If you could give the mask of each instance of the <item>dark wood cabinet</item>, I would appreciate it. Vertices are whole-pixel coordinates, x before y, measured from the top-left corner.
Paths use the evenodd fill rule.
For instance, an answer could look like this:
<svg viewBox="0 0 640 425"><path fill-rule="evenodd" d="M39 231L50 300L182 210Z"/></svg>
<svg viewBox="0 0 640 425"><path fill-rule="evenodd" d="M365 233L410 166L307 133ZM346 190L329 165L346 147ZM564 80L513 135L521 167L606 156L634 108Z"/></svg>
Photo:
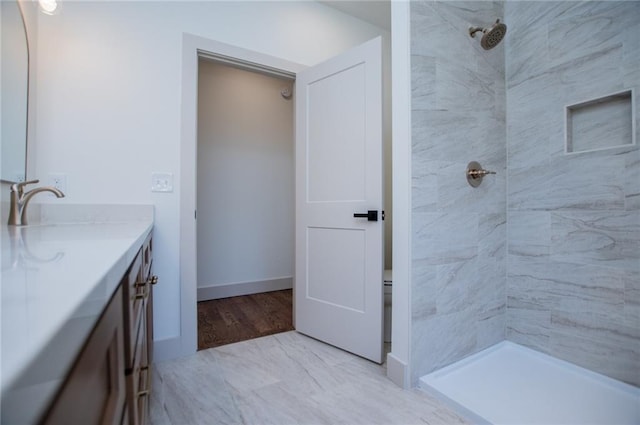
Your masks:
<svg viewBox="0 0 640 425"><path fill-rule="evenodd" d="M153 287L158 278L152 274L152 239L149 235L123 281L124 297L124 314L125 320L129 325L125 331L125 353L127 404L129 423L133 425L141 425L146 423L148 416L149 400L151 389L151 371L153 334L152 330L153 310L152 302Z"/></svg>
<svg viewBox="0 0 640 425"><path fill-rule="evenodd" d="M47 424L121 424L126 399L125 384L123 307L122 302L122 290L120 287L112 298L68 376L63 387L57 396L43 422Z"/></svg>
<svg viewBox="0 0 640 425"><path fill-rule="evenodd" d="M158 280L152 273L152 238L149 234L85 344L75 363L41 423L46 424L84 424L142 425L148 423L153 343L153 286Z"/></svg>

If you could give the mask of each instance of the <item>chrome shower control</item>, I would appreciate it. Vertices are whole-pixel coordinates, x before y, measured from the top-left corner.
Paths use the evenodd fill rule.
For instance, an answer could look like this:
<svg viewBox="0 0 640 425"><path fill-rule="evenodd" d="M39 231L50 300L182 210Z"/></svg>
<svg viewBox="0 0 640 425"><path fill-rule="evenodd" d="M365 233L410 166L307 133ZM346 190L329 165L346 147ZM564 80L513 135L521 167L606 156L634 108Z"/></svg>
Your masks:
<svg viewBox="0 0 640 425"><path fill-rule="evenodd" d="M491 174L496 174L496 172L483 169L479 163L475 161L471 161L467 166L466 175L468 183L473 187L478 187L482 182L484 176Z"/></svg>

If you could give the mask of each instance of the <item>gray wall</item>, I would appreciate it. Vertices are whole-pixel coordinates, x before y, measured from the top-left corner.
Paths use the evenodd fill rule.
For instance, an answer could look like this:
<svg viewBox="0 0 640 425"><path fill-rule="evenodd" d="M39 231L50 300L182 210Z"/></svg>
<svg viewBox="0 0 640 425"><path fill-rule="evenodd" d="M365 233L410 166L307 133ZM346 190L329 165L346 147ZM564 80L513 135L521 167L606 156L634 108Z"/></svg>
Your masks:
<svg viewBox="0 0 640 425"><path fill-rule="evenodd" d="M292 287L294 248L294 185L293 98L287 100L281 96L281 90L286 88L293 92L293 81L278 78L200 59L198 77L197 234L197 248L198 300L204 300Z"/></svg>
<svg viewBox="0 0 640 425"><path fill-rule="evenodd" d="M564 155L564 106L631 88L640 95L640 4L636 2L506 2L505 20L509 27L506 43L508 170L508 231L507 338L513 341L632 384L640 385L640 154L636 147ZM607 138L631 138L630 118L615 127L628 133L598 135L597 130L621 118L610 115L603 108L590 116L594 126L580 135L591 144L607 143Z"/></svg>
<svg viewBox="0 0 640 425"><path fill-rule="evenodd" d="M628 89L640 92L640 3L632 2L427 2L411 3L412 123L412 349L411 366L413 383L419 376L454 362L505 338L635 385L640 385L640 152L636 145L565 154L565 107ZM574 142L591 149L632 140L631 102L623 100L581 109L573 116L582 126L574 132ZM466 32L470 25L486 26L502 16L510 29L502 45L486 52ZM465 164L476 159L485 167L499 172L474 190L464 180Z"/></svg>
<svg viewBox="0 0 640 425"><path fill-rule="evenodd" d="M189 151L181 137L190 125L183 119L191 113L190 106L182 104L182 81L183 34L189 34L307 66L314 65L379 35L387 36L388 32L316 2L287 1L178 1L88 2L65 2L60 14L38 18L37 97L34 112L37 116L37 141L29 145L29 165L35 171L29 176L42 178L53 172L67 173L68 192L64 202L79 204L151 204L155 205L154 250L156 272L164 280L154 293L154 332L159 359L174 355L171 349L187 339L183 332L190 324L186 317L196 317L180 306L185 294L190 295L193 282L181 276L181 226L191 214L182 214L183 201L191 192L179 177L189 175L190 171L181 166L181 160ZM155 171L174 173L174 189L173 193L152 193L149 189L150 174ZM186 76L184 84L192 84L191 76Z"/></svg>
<svg viewBox="0 0 640 425"><path fill-rule="evenodd" d="M506 214L506 167L504 57L504 45L487 52L480 47L479 40L469 37L468 26L490 24L503 15L502 4L497 2L423 2L411 2L412 131L412 312L411 359L413 384L418 377L503 340L505 336ZM469 186L465 177L467 162L477 160L484 168L497 171L497 175L487 177L481 186L475 189Z"/></svg>

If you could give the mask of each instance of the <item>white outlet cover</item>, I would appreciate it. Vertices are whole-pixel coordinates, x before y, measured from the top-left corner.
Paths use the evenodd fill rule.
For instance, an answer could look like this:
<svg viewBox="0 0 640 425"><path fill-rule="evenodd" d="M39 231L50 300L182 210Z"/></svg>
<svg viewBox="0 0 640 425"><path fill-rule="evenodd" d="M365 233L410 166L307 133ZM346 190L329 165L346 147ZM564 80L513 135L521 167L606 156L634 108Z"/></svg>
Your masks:
<svg viewBox="0 0 640 425"><path fill-rule="evenodd" d="M173 192L173 173L158 173L154 172L152 175L151 192Z"/></svg>

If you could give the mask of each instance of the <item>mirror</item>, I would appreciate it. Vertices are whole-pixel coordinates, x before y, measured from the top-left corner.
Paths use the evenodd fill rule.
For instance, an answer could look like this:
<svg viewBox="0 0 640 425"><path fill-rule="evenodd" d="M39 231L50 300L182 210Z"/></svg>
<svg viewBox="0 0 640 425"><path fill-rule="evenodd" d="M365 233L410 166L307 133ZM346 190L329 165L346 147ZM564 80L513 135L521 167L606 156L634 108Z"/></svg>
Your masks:
<svg viewBox="0 0 640 425"><path fill-rule="evenodd" d="M0 134L1 157L0 180L12 182L26 180L27 126L29 79L29 57L27 36L23 17L18 1L4 1L0 2L0 33L1 95Z"/></svg>

